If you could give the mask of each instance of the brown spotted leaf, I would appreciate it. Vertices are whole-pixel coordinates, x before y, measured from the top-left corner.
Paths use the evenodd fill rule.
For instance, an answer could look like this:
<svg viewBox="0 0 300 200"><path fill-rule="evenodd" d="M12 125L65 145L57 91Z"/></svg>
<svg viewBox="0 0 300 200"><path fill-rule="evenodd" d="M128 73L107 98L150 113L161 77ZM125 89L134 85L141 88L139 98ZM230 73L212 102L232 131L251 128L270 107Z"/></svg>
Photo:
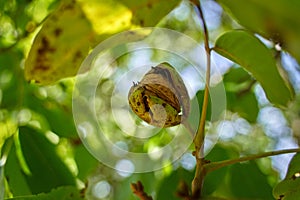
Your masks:
<svg viewBox="0 0 300 200"><path fill-rule="evenodd" d="M66 77L76 75L81 63L88 53L90 47L89 42L92 40L94 32L90 23L85 16L78 3L70 1L64 1L47 19L44 23L42 28L36 37L34 41L25 64L25 76L27 80L42 84L49 84Z"/></svg>
<svg viewBox="0 0 300 200"><path fill-rule="evenodd" d="M81 64L89 51L99 43L113 35L120 32L141 26L154 26L176 6L181 1L177 0L164 0L160 1L156 0L79 0L75 1L70 0L66 1L62 1L62 5L49 16L45 21L39 33L37 34L25 63L25 76L28 81L32 81L44 85L51 84L63 78L76 75ZM144 37L146 33L138 33L133 35L131 33L129 37Z"/></svg>

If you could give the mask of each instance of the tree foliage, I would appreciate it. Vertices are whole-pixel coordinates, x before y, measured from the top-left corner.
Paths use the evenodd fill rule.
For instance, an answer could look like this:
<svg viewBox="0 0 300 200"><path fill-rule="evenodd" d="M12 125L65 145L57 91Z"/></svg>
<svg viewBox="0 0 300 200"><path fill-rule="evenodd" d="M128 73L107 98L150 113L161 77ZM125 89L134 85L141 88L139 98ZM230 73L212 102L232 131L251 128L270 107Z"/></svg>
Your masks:
<svg viewBox="0 0 300 200"><path fill-rule="evenodd" d="M300 7L298 0L267 0L263 1L255 0L244 1L232 0L201 0L205 21L208 27L209 41L206 40L201 19L195 5L199 1L155 0L70 0L65 1L51 0L0 1L0 194L0 198L14 199L136 199L129 184L139 181L143 184L139 191L159 200L188 198L191 192L191 183L195 175L196 161L193 155L194 147L192 143L180 158L172 163L166 163L164 168L149 172L128 174L111 168L98 161L87 149L79 136L73 119L72 104L72 95L76 95L75 78L82 63L97 45L109 38L123 31L129 31L122 40L134 41L136 37L145 41L153 41L162 35L139 28L158 27L173 30L189 36L200 45L209 42L215 67L212 71L210 95L217 89L220 83L224 84L227 104L225 114L218 112L223 118L212 120L213 98L209 99L206 120L207 170L202 189L202 199L267 199L290 200L297 199L299 195L300 179L300 161L299 154L260 158L263 152L284 149L298 147L300 132L300 105L299 101L300 59L300 22L298 18ZM108 137L121 147L118 151L121 158L123 148L145 153L154 148L161 148L172 140L172 132L162 128L158 135L143 142L132 137L119 137L120 127L115 123L108 121L105 128L109 131ZM170 58L171 62L180 65L181 75L185 72L197 89L192 100L200 104L197 110L202 111L205 81L191 79L192 70L183 61ZM116 62L121 76L128 68L123 67L131 64L135 58L139 62L146 60L158 60L165 55L159 51L153 50L152 55L122 56ZM98 83L97 94L108 100L114 88L109 75ZM185 41L168 41L162 38L161 43L177 44L171 48L195 50L195 46L187 47ZM107 101L96 104L103 115L111 105ZM229 165L222 162L248 156L250 160L243 162L234 162ZM214 132L220 136L215 145L211 138ZM199 58L199 65L205 69L201 55L192 55ZM221 71L222 77L214 77L216 68ZM89 66L80 72L84 73L90 70ZM285 162L278 162L278 159L286 159Z"/></svg>

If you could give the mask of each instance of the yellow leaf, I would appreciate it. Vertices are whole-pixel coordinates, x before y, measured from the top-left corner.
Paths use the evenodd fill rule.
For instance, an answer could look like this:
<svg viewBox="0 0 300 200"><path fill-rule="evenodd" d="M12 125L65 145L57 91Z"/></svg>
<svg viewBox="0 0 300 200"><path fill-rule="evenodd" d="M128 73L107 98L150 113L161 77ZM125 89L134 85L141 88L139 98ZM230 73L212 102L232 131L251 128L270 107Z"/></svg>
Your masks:
<svg viewBox="0 0 300 200"><path fill-rule="evenodd" d="M92 27L90 23L85 16L79 4L73 1L64 1L57 10L52 13L45 21L40 31L37 35L32 46L25 64L25 76L27 80L36 82L42 84L49 84L66 77L75 75L80 66L81 63L88 53L90 49L90 42L93 40L94 34Z"/></svg>
<svg viewBox="0 0 300 200"><path fill-rule="evenodd" d="M101 0L80 0L79 3L80 3L85 14L91 23L95 32L99 35L108 34L113 34L125 30L129 29L131 26L131 22L132 14L130 10L125 6L117 1L111 0L105 0L99 1Z"/></svg>

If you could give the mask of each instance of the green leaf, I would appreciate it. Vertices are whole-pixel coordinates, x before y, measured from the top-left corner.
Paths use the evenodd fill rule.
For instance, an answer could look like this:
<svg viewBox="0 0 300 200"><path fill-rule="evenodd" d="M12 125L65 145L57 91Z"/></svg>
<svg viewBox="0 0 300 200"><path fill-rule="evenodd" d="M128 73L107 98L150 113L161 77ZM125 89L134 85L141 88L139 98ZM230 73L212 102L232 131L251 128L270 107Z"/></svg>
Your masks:
<svg viewBox="0 0 300 200"><path fill-rule="evenodd" d="M48 141L46 137L42 134L31 128L27 127L19 127L19 135L21 147L23 154L30 171L30 175L26 176L26 179L31 190L33 194L44 192L49 192L53 188L60 186L69 185L75 185L75 180L73 176L69 170L66 166L58 156L54 145Z"/></svg>
<svg viewBox="0 0 300 200"><path fill-rule="evenodd" d="M32 91L32 87L28 92L24 99L24 105L32 110L45 117L46 120L50 127L51 131L61 137L73 138L77 138L78 137L73 118L70 104L72 103L70 102L64 103L64 105L61 104L54 100L49 98L41 99L37 97L34 93L36 93L36 91Z"/></svg>
<svg viewBox="0 0 300 200"><path fill-rule="evenodd" d="M3 199L5 194L5 190L4 175L4 167L2 166L0 166L0 198Z"/></svg>
<svg viewBox="0 0 300 200"><path fill-rule="evenodd" d="M238 64L251 73L254 78L260 83L266 93L266 95L270 101L276 105L285 106L294 98L294 92L290 85L288 81L281 76L277 67L276 62L271 53L269 49L257 38L253 35L248 32L241 30L235 30L226 33L219 37L216 42L214 49L216 52Z"/></svg>
<svg viewBox="0 0 300 200"><path fill-rule="evenodd" d="M18 106L20 102L20 98L18 98L19 92L20 94L21 87L23 87L25 82L22 76L20 75L24 72L23 71L20 67L20 63L23 58L22 52L18 51L13 51L9 52L1 52L0 55L0 73L1 75L0 88L5 95L1 98L1 106L2 108L11 109L15 109L17 104Z"/></svg>
<svg viewBox="0 0 300 200"><path fill-rule="evenodd" d="M16 150L15 146L12 146L12 148L8 157L7 161L5 165L5 177L7 181L9 188L9 189L14 196L28 195L32 194L29 186L26 179L26 175L22 169L19 161L16 154Z"/></svg>
<svg viewBox="0 0 300 200"><path fill-rule="evenodd" d="M273 194L275 198L283 200L295 200L299 199L300 193L300 153L297 153L292 159L290 162L288 170L285 178L279 183L274 187Z"/></svg>
<svg viewBox="0 0 300 200"><path fill-rule="evenodd" d="M231 176L229 185L230 183L231 190L234 195L234 197L240 198L265 199L272 199L272 187L269 185L267 177L259 168L255 161L251 161L248 163L243 164L239 163L234 165L230 168L230 174Z"/></svg>
<svg viewBox="0 0 300 200"><path fill-rule="evenodd" d="M242 117L252 123L256 122L259 110L258 103L255 94L251 91L246 93L227 92L226 95L227 99L228 107L231 111L236 112Z"/></svg>
<svg viewBox="0 0 300 200"><path fill-rule="evenodd" d="M178 200L182 198L177 197L176 194L178 187L180 182L183 181L188 184L189 183L193 180L194 172L190 172L185 170L181 168L180 168L175 171L171 172L173 173L167 177L165 177L160 186L157 193L157 199L167 199Z"/></svg>
<svg viewBox="0 0 300 200"><path fill-rule="evenodd" d="M246 1L234 0L218 0L225 9L229 11L237 20L240 24L250 30L260 34L266 38L276 42L280 43L283 48L287 50L300 62L300 49L299 45L294 45L300 43L300 21L298 20L300 11L300 1L296 0L263 0L265 1L257 0L250 0Z"/></svg>
<svg viewBox="0 0 300 200"><path fill-rule="evenodd" d="M154 174L154 172L148 172L146 173L136 173L129 177L124 180L118 182L114 184L114 194L113 199L120 200L124 199L133 200L137 200L137 198L132 192L131 187L130 189L130 184L135 183L140 180L144 187L144 191L149 195L154 191L158 181L157 182L157 178Z"/></svg>
<svg viewBox="0 0 300 200"><path fill-rule="evenodd" d="M228 167L224 167L215 171L208 173L205 178L203 186L203 195L209 195L213 193L221 184L225 182L224 178L228 170ZM225 160L231 158L231 155L232 149L228 147L223 146L219 144L217 144L210 152L206 157L206 160L213 161L218 161Z"/></svg>
<svg viewBox="0 0 300 200"><path fill-rule="evenodd" d="M117 0L127 6L131 11L132 17L132 23L143 27L151 27L155 26L158 22L181 2L180 0L162 0L158 1L154 0Z"/></svg>
<svg viewBox="0 0 300 200"><path fill-rule="evenodd" d="M256 122L256 120L259 111L258 104L256 97L252 89L253 84L255 83L251 76L243 68L237 67L239 68L231 68L228 73L225 74L223 81L225 85L226 90L226 94L228 109L234 112L236 112L242 117L252 123Z"/></svg>
<svg viewBox="0 0 300 200"><path fill-rule="evenodd" d="M223 81L226 83L242 84L251 80L251 78L250 74L246 72L243 68L239 67L235 68L236 67L232 67L224 76Z"/></svg>
<svg viewBox="0 0 300 200"><path fill-rule="evenodd" d="M89 51L90 45L89 43L92 39L94 33L90 23L85 16L78 3L75 3L71 1L64 1L45 21L42 28L35 39L25 63L25 76L27 80L43 84L49 84L66 77L76 75L81 63Z"/></svg>
<svg viewBox="0 0 300 200"><path fill-rule="evenodd" d="M42 193L37 195L25 196L20 197L10 198L10 200L55 200L82 200L84 199L77 188L72 186L66 186L64 187L60 187L56 189L53 189L51 192L47 193Z"/></svg>
<svg viewBox="0 0 300 200"><path fill-rule="evenodd" d="M78 170L78 175L77 175L82 181L86 181L88 176L90 175L92 171L96 169L96 167L99 163L91 154L85 147L83 144L79 144L81 145L78 145L74 148L75 152L74 151L75 156L75 160L77 164Z"/></svg>

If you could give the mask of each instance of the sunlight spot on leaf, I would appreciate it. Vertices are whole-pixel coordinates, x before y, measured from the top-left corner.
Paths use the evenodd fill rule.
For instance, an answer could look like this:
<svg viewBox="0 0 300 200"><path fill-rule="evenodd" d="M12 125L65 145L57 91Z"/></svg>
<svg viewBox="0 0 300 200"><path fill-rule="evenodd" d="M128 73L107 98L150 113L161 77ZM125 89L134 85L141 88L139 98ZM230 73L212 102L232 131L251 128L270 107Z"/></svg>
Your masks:
<svg viewBox="0 0 300 200"><path fill-rule="evenodd" d="M42 100L47 98L48 97L47 90L45 88L41 87L39 87L36 92L36 96L40 99Z"/></svg>
<svg viewBox="0 0 300 200"><path fill-rule="evenodd" d="M278 51L282 51L282 48L280 44L278 42L275 46L275 49Z"/></svg>
<svg viewBox="0 0 300 200"><path fill-rule="evenodd" d="M298 172L294 174L293 177L295 178L299 178L300 176L300 172Z"/></svg>
<svg viewBox="0 0 300 200"><path fill-rule="evenodd" d="M60 139L56 134L51 131L47 131L45 134L45 135L50 142L54 144L58 144Z"/></svg>
<svg viewBox="0 0 300 200"><path fill-rule="evenodd" d="M101 1L92 0L88 1L80 1L80 3L84 12L86 16L90 21L96 33L100 35L101 34L108 34L115 33L131 26L131 22L132 14L130 10L125 6L115 1Z"/></svg>
<svg viewBox="0 0 300 200"><path fill-rule="evenodd" d="M37 129L41 129L41 127L42 127L40 122L36 120L32 120L28 122L28 126L29 124L32 128L33 127Z"/></svg>
<svg viewBox="0 0 300 200"><path fill-rule="evenodd" d="M13 77L13 75L11 71L5 70L1 72L0 77L0 86L1 88L5 88L11 81Z"/></svg>

